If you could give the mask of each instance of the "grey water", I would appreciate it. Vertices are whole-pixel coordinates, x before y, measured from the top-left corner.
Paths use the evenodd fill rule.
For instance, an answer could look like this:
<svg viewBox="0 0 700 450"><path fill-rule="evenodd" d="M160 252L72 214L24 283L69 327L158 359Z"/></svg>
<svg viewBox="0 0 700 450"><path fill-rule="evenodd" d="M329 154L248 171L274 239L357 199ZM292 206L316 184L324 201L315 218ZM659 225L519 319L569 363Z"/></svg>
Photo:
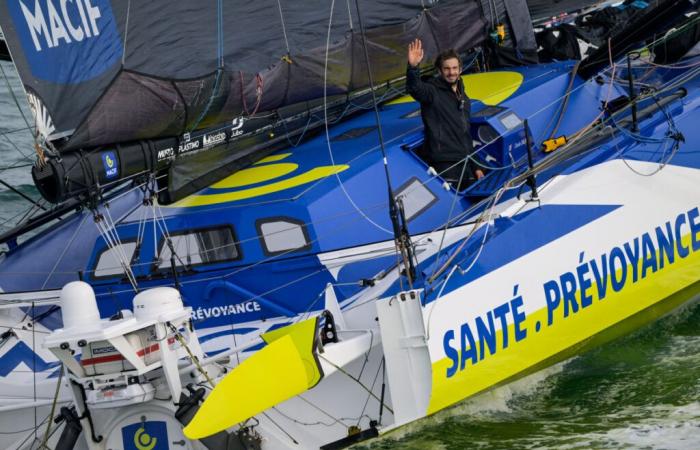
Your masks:
<svg viewBox="0 0 700 450"><path fill-rule="evenodd" d="M700 449L700 306L695 305L653 323L631 335L505 387L500 388L461 403L452 408L398 430L363 448L376 449L652 449L687 450ZM34 161L33 139L23 116L16 106L13 93L17 98L30 125L32 119L18 78L11 63L0 62L1 67L9 79L11 91L0 73L0 179L34 199L39 196L31 181L29 165ZM0 233L6 231L21 220L31 206L30 202L0 185Z"/></svg>
<svg viewBox="0 0 700 450"><path fill-rule="evenodd" d="M33 119L23 90L17 74L12 63L0 61L0 181L4 182L35 200L39 200L39 195L32 182L30 171L35 155L32 131L27 127L33 125ZM0 233L6 232L20 222L33 205L29 202L0 183Z"/></svg>

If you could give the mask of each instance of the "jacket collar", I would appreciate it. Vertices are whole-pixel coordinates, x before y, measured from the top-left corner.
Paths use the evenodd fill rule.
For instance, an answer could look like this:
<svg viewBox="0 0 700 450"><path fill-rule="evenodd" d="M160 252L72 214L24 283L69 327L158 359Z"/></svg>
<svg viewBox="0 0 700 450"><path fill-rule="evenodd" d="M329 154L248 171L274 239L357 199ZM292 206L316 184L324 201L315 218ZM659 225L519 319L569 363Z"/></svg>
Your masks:
<svg viewBox="0 0 700 450"><path fill-rule="evenodd" d="M438 88L451 91L451 85L446 81L445 81L443 77L439 75L438 75L434 77L434 83ZM457 82L457 87L458 91L460 91L464 92L464 88L463 83L461 77L460 77Z"/></svg>

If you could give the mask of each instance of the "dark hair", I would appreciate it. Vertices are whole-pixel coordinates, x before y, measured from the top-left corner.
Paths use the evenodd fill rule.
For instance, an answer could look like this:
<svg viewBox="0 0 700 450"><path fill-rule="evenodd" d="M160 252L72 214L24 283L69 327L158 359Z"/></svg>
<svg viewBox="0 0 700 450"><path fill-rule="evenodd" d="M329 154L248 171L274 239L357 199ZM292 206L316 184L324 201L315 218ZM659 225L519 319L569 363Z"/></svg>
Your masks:
<svg viewBox="0 0 700 450"><path fill-rule="evenodd" d="M435 61L434 65L436 69L441 70L444 61L448 59L453 59L453 58L458 60L460 67L461 65L461 60L457 52L453 49L447 49L447 50L440 52Z"/></svg>

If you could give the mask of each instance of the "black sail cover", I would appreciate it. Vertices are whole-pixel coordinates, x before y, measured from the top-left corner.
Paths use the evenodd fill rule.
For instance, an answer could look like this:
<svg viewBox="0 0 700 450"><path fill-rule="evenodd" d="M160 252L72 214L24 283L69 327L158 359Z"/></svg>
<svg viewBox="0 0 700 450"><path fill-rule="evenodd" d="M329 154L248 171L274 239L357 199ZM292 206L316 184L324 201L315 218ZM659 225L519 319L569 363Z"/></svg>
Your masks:
<svg viewBox="0 0 700 450"><path fill-rule="evenodd" d="M39 131L61 152L163 137L177 137L192 131L232 121L241 116L250 116L323 96L327 33L330 28L327 86L329 95L346 93L369 85L358 30L358 18L354 0L337 1L321 0L258 0L251 2L225 0L198 2L179 0L13 0L0 3L0 24L36 115ZM360 0L360 10L367 33L373 77L379 83L404 74L406 44L415 37L423 38L429 59L439 50L452 47L462 51L477 45L484 35L485 21L476 0Z"/></svg>

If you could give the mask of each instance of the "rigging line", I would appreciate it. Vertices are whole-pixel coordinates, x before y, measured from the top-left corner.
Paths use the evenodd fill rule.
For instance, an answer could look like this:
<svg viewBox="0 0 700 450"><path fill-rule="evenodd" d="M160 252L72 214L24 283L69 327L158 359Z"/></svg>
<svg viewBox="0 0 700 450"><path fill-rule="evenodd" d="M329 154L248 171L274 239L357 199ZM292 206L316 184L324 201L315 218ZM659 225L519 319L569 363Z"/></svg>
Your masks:
<svg viewBox="0 0 700 450"><path fill-rule="evenodd" d="M0 222L0 226L3 226L7 224L17 218L23 215L30 213L35 210L35 206L31 206L26 210L24 210L19 212L13 216L3 220L4 221Z"/></svg>
<svg viewBox="0 0 700 450"><path fill-rule="evenodd" d="M614 140L614 144L620 159L630 171L639 176L646 177L650 177L655 175L665 168L675 156L680 148L680 143L677 139L672 145L670 141L674 139L670 136L659 144L664 146L663 155L665 156L670 146L673 145L672 150L665 159L660 161L658 168L650 173L643 173L632 167L629 162L624 156L625 152L630 149L620 149L618 145L617 139L614 134L615 130L611 130ZM616 126L615 129L622 132L621 128Z"/></svg>
<svg viewBox="0 0 700 450"><path fill-rule="evenodd" d="M19 168L23 168L30 167L34 165L33 163L28 163L22 164L20 163L16 163L16 164L9 166L0 167L0 173L1 173L7 170L11 170Z"/></svg>
<svg viewBox="0 0 700 450"><path fill-rule="evenodd" d="M295 445L299 445L299 442L288 432L273 420L272 419L266 412L262 412L263 417L264 416L274 425L288 437Z"/></svg>
<svg viewBox="0 0 700 450"><path fill-rule="evenodd" d="M131 0L128 0L127 7L125 24L125 28L123 42L123 51L121 63L123 69L124 65L125 67L125 63L127 44L127 40L129 28L130 8L131 4Z"/></svg>
<svg viewBox="0 0 700 450"><path fill-rule="evenodd" d="M348 20L350 31L352 32L354 28L353 25L352 18L352 14L350 4L350 0L346 0L346 4L348 12ZM423 0L421 0L421 3L423 3Z"/></svg>
<svg viewBox="0 0 700 450"><path fill-rule="evenodd" d="M15 142L11 139L9 137L6 133L2 136L9 142L11 146L13 146L16 151L25 159L30 161L34 161L32 157L24 153Z"/></svg>
<svg viewBox="0 0 700 450"><path fill-rule="evenodd" d="M25 223L28 219L29 217L33 217L35 212L39 210L38 205L32 205L28 211L20 218L19 223Z"/></svg>
<svg viewBox="0 0 700 450"><path fill-rule="evenodd" d="M327 412L323 409L304 397L300 394L298 396L299 399L316 409L320 412L328 417L336 423L344 427L348 427L347 426L342 420L342 418L335 418L334 416Z"/></svg>
<svg viewBox="0 0 700 450"><path fill-rule="evenodd" d="M695 25L696 22L700 21L700 15L698 15L692 19L679 28L674 29L669 31L669 32L658 39L653 41L640 49L645 49L652 50L652 47L659 45L662 41L666 41L676 36L676 35L684 33L687 29Z"/></svg>
<svg viewBox="0 0 700 450"><path fill-rule="evenodd" d="M64 247L60 255L57 259L52 269L47 276L43 284L42 285L41 289L45 289L50 279L54 274L58 266L62 260L68 250L72 245L75 240L79 234L79 232L84 224L89 215L85 214L82 220L76 229L68 243Z"/></svg>
<svg viewBox="0 0 700 450"><path fill-rule="evenodd" d="M370 334L370 343L368 349L368 350L365 354L365 358L362 365L361 369L358 375L358 378L361 378L362 376L367 363L369 362L369 357L372 347L373 347L374 333L372 329L368 329L368 330Z"/></svg>
<svg viewBox="0 0 700 450"><path fill-rule="evenodd" d="M113 236L114 241L116 244L116 250L124 268L127 276L132 283L135 292L139 292L137 281L130 264L130 258L128 260L122 243L114 221L111 215L110 209L106 204L104 208L108 219L108 223L105 223L105 226Z"/></svg>
<svg viewBox="0 0 700 450"><path fill-rule="evenodd" d="M48 420L48 414L39 424L34 426L33 428L29 428L25 430L19 431L17 432L23 432L30 431L30 433L17 445L13 448L19 449L24 448L24 444L34 435L35 440L37 438L36 433L37 429L42 425ZM37 408L34 408L36 414L36 412Z"/></svg>
<svg viewBox="0 0 700 450"><path fill-rule="evenodd" d="M509 168L516 168L511 165L500 167L492 167L488 165L480 163L475 157L483 148L493 143L506 134L504 133L497 136L476 149L464 158L471 158L478 166L491 170L505 170ZM462 159L433 176L419 185L409 188L404 194L408 194L414 190L419 188L419 186L423 186L450 170L456 167L464 162L464 159ZM554 105L558 104L566 95L566 94L559 97L528 116L527 119L530 119L542 113ZM571 94L587 86L587 82L580 85L569 93ZM531 81L532 81L542 76L542 75L534 78ZM551 71L546 74L553 72Z"/></svg>
<svg viewBox="0 0 700 450"><path fill-rule="evenodd" d="M488 215L489 217L483 231L484 237L483 237L478 250L471 264L466 270L462 270L459 265L462 261L453 265L451 270L445 279L437 296L433 303L435 303L428 314L428 319L426 325L426 339L430 339L430 326L433 313L437 306L438 301L441 297L445 287L456 270L460 270L460 274L464 275L470 271L479 259L488 237L488 233L491 223L490 219L493 215L493 211L500 198L506 189L501 188L499 196L495 197ZM463 240L462 244L454 251L452 255L445 264L438 272L437 276L439 276L440 272L449 265L456 255L461 252L464 246L470 239L478 227L476 225L468 237ZM433 275L433 280L436 275Z"/></svg>
<svg viewBox="0 0 700 450"><path fill-rule="evenodd" d="M458 253L461 252L466 244L481 226L484 221L487 223L490 222L494 210L496 205L505 191L505 188L501 188L492 198L490 207L482 212L469 233L463 240L461 244L452 252L452 254L444 264L428 279L428 283L433 283L444 271L452 262Z"/></svg>
<svg viewBox="0 0 700 450"><path fill-rule="evenodd" d="M32 371L33 391L33 399L36 404L37 401L37 381L36 379L37 375L36 371ZM37 423L37 416L38 408L33 408L34 416L34 423L35 429L33 434L35 439L37 438L37 431L39 426ZM31 349L36 349L36 327L32 326L32 331L31 335L32 343ZM32 351L32 368L37 368L37 361L38 356L36 351ZM33 312L36 311L34 301L29 309L32 313L31 316L34 316Z"/></svg>
<svg viewBox="0 0 700 450"><path fill-rule="evenodd" d="M375 90L369 53L365 31L363 24L359 0L355 0L355 3L362 42L362 44L370 90L374 109L379 141L382 157L385 178L386 180L389 209L389 215L392 225L397 254L400 254L403 260L405 273L409 287L412 288L414 274L414 268L412 259L411 240L406 223L403 206L396 198L392 187L388 164L388 159L384 140L382 127Z"/></svg>
<svg viewBox="0 0 700 450"><path fill-rule="evenodd" d="M9 79L3 67L3 64L0 64L0 71L2 74L8 89L14 101L14 102L18 109L28 129L34 128L30 124L21 107L18 99L9 81ZM36 143L36 136L33 137Z"/></svg>
<svg viewBox="0 0 700 450"><path fill-rule="evenodd" d="M45 433L43 439L39 448L48 448L46 445L51 434L50 434L56 407L57 406L59 393L62 385L62 381L64 374L64 366L62 363L60 366L59 376L56 385L56 387L52 403Z"/></svg>
<svg viewBox="0 0 700 450"><path fill-rule="evenodd" d="M357 421L357 425L359 428L362 417L365 416L365 412L369 402L371 396L368 395L366 399L360 414ZM383 367L384 361L383 357L379 365L371 386L371 389L373 389L375 385L378 378L379 374Z"/></svg>
<svg viewBox="0 0 700 450"><path fill-rule="evenodd" d="M331 4L328 27L326 45L324 68L324 81L323 94L324 116L326 141L330 159L332 165L336 165L332 149L328 123L327 98L327 80L328 64L330 44L330 38L332 26L332 22L335 0L331 0ZM374 221L359 208L347 191L338 173L334 173L342 192L356 211L368 222L378 229L388 234L394 234L392 231L385 228Z"/></svg>
<svg viewBox="0 0 700 450"><path fill-rule="evenodd" d="M41 208L42 210L47 211L47 208L40 204L36 201L16 188L5 182L4 180L0 179L0 185L5 187L11 191L37 207Z"/></svg>
<svg viewBox="0 0 700 450"><path fill-rule="evenodd" d="M468 158L465 158L463 163L461 172L459 180L456 187L448 214L443 231L441 235L440 242L436 256L435 260L439 261L449 224L452 220L452 215L454 211L459 196L459 186L461 186L468 162Z"/></svg>
<svg viewBox="0 0 700 450"><path fill-rule="evenodd" d="M355 382L367 392L376 400L381 404L383 403L381 399L376 396L369 388L358 379L354 377L348 372L344 369L328 359L322 354L318 354L319 358L322 359L334 367L340 372L348 377ZM388 405L384 404L384 407L393 414L393 411Z"/></svg>
<svg viewBox="0 0 700 450"><path fill-rule="evenodd" d="M284 17L281 4L281 0L277 0L278 9L279 11L282 28L285 43L287 52L287 56L289 57L290 53L290 48L287 34L286 29Z"/></svg>
<svg viewBox="0 0 700 450"><path fill-rule="evenodd" d="M113 225L113 221L109 212L109 208L105 207L105 213L107 217L100 215L98 211L94 210L93 214L95 218L96 227L107 244L108 248L115 253L120 265L131 284L133 289L138 293L138 289L135 278L128 261L124 252L124 249L115 226Z"/></svg>
<svg viewBox="0 0 700 450"><path fill-rule="evenodd" d="M123 256L123 248L115 242L114 238L107 225L103 223L103 219L97 219L95 222L100 233L107 244L108 247L115 252L120 264L134 291L138 293L138 289L137 284L130 267L125 262L125 256Z"/></svg>
<svg viewBox="0 0 700 450"><path fill-rule="evenodd" d="M492 2L493 1L489 0L487 2L489 9L489 14L491 22L491 27L494 28L495 26L494 11L493 7Z"/></svg>
<svg viewBox="0 0 700 450"><path fill-rule="evenodd" d="M196 129L205 118L214 102L220 88L222 75L224 72L223 47L223 25L222 20L223 8L221 0L217 0L217 55L219 62L219 67L217 68L215 80L207 104L202 110L197 119L189 129L190 132Z"/></svg>
<svg viewBox="0 0 700 450"><path fill-rule="evenodd" d="M219 61L220 67L224 68L223 49L224 40L223 37L223 4L221 0L218 0L218 12L217 10L218 15L217 19L218 37L218 49Z"/></svg>
<svg viewBox="0 0 700 450"><path fill-rule="evenodd" d="M34 131L36 127L34 126L31 126L27 127L22 127L0 132L0 134L7 135L12 134L23 131Z"/></svg>
<svg viewBox="0 0 700 450"><path fill-rule="evenodd" d="M278 406L273 406L271 409L275 411L275 412L291 422L298 424L296 425L309 426L316 426L321 425L327 427L332 427L336 424L332 422L328 423L322 421L310 422L304 422L297 420L281 411ZM339 422L344 428L346 425Z"/></svg>

